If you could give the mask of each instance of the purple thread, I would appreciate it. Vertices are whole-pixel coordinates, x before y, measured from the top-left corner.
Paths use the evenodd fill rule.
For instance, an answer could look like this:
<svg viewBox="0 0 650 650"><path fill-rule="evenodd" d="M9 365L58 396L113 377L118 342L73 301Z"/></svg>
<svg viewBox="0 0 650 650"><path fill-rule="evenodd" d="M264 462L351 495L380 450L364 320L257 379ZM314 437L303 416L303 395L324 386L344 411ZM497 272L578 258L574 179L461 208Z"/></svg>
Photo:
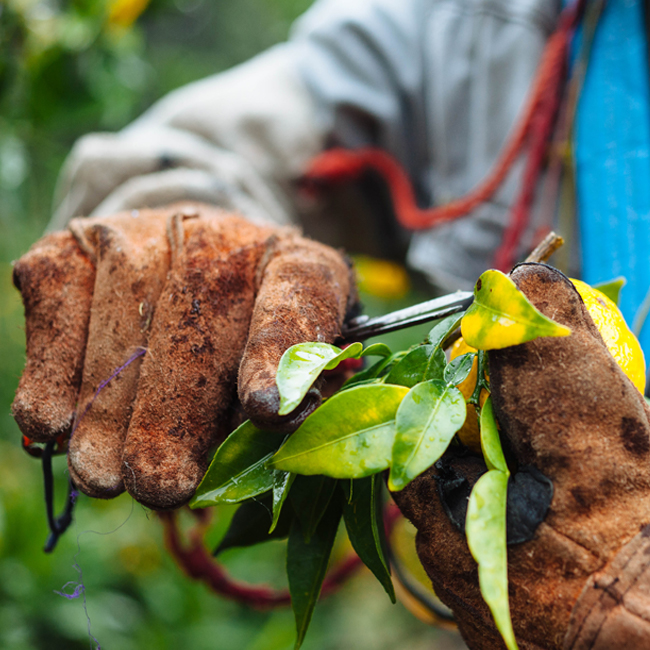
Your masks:
<svg viewBox="0 0 650 650"><path fill-rule="evenodd" d="M77 419L70 434L71 439L83 419L87 414L92 405L103 389L133 362L144 355L146 352L146 348L140 348L121 366L114 371L111 376L100 383L93 396L80 415Z"/></svg>
<svg viewBox="0 0 650 650"><path fill-rule="evenodd" d="M101 650L101 645L91 631L91 620L87 608L86 589L83 580L83 572L79 563L78 558L81 551L80 544L80 539L82 535L89 533L102 536L110 535L126 525L132 516L134 511L134 502L132 499L130 512L124 521L112 530L104 533L91 530L87 530L77 534L77 551L73 558L74 562L72 566L79 575L79 582L70 581L63 585L60 591L53 590L55 593L69 600L74 600L79 598L83 598L83 607L85 615L87 619L87 628L90 646L92 650L92 642L94 641L96 645L95 650ZM74 591L71 593L65 593L65 589L70 585L74 585ZM75 518L75 527L78 524Z"/></svg>
<svg viewBox="0 0 650 650"><path fill-rule="evenodd" d="M85 590L85 585L72 581L70 581L64 584L61 591L54 590L54 593L63 597L69 600L72 600L80 597ZM73 593L69 594L64 591L69 585L76 585Z"/></svg>
<svg viewBox="0 0 650 650"><path fill-rule="evenodd" d="M77 538L77 552L74 557L74 561L73 568L79 573L79 582L70 581L65 584L60 591L54 590L54 593L69 600L73 600L83 597L83 607L87 620L89 641L91 649L93 640L96 645L95 650L101 650L100 642L94 636L91 631L91 620L87 610L86 590L83 581L83 572L77 560L80 550L80 541L81 533ZM146 353L146 348L140 348L121 366L114 371L110 377L100 383L92 398L83 410L81 414L76 420L71 432L70 437L71 438L87 413L102 390L114 379L132 363ZM79 491L73 490L70 495L74 501L79 495ZM74 585L74 591L69 594L64 591L69 585ZM114 530L121 528L130 518L133 511L133 503L131 512L125 521ZM96 533L102 535L110 533L108 533Z"/></svg>
<svg viewBox="0 0 650 650"><path fill-rule="evenodd" d="M85 585L83 581L83 572L77 558L81 552L79 539L81 535L77 535L77 551L74 556L74 560L73 567L79 575L79 582L70 581L63 585L61 591L54 590L54 593L63 597L70 601L82 597L83 601L83 607L87 622L87 631L89 639L89 645L92 650L92 642L94 641L96 645L95 650L101 650L101 646L98 640L94 636L91 631L91 621L87 607L86 592ZM69 585L75 585L73 593L69 594L64 591Z"/></svg>

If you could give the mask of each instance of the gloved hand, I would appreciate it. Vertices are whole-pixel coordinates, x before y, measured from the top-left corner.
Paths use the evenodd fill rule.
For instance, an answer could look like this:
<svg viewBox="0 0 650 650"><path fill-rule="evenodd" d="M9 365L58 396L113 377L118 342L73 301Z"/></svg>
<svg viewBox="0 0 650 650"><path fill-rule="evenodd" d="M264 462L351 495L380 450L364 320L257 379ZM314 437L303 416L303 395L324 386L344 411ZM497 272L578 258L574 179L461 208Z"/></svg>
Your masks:
<svg viewBox="0 0 650 650"><path fill-rule="evenodd" d="M541 338L522 345L489 352L489 373L495 411L503 436L505 454L513 471L532 465L552 481L554 490L549 510L529 541L508 546L509 597L514 629L520 649L637 649L650 647L650 412L642 395L625 376L607 350L576 289L561 273L543 265L523 264L512 273L512 279L542 313L573 329L566 338ZM505 647L479 592L476 564L469 553L464 533L453 525L441 502L442 467L431 469L393 497L418 530L417 551L439 597L453 609L461 631L470 648L485 650ZM460 486L465 479L466 494L486 468L480 457L470 454L458 458L448 451L446 460Z"/></svg>
<svg viewBox="0 0 650 650"><path fill-rule="evenodd" d="M71 220L69 230L45 236L14 265L14 283L22 294L26 312L27 363L11 410L24 435L35 441L50 441L72 430L68 456L71 479L85 494L108 499L127 489L140 503L156 509L176 508L190 500L206 469L210 449L228 433L239 404L261 428L292 430L320 403L319 391L313 388L295 413L278 417L279 398L274 375L283 351L292 344L313 340L333 342L356 295L350 267L341 253L303 237L293 228L254 225L244 219L204 205L178 205L163 209L124 212L113 216Z"/></svg>

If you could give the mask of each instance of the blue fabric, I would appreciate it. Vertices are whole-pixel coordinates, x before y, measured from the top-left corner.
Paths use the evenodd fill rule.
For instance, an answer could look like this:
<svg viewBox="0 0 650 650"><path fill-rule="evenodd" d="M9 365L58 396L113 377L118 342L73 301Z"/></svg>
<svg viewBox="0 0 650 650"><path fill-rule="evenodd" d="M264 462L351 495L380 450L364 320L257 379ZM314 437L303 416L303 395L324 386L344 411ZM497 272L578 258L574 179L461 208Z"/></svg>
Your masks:
<svg viewBox="0 0 650 650"><path fill-rule="evenodd" d="M642 0L607 0L595 36L576 118L575 141L578 205L582 253L583 280L591 284L606 281L621 275L626 276L627 284L621 293L621 309L630 326L650 286L650 117L648 60ZM640 336L646 359L650 360L650 324L646 322Z"/></svg>

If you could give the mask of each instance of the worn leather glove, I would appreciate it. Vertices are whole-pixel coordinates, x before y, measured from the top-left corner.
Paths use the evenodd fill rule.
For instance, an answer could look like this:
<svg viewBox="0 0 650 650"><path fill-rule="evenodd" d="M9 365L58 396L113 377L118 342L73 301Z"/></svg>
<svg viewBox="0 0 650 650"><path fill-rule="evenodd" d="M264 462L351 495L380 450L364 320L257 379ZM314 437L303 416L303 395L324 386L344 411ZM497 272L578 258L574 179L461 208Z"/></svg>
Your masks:
<svg viewBox="0 0 650 650"><path fill-rule="evenodd" d="M204 205L176 206L162 209L127 212L108 217L71 220L68 230L46 236L14 265L14 283L22 294L26 313L27 363L11 410L24 435L34 441L48 442L73 430L68 455L71 479L86 495L110 499L126 489L141 503L156 509L176 508L190 500L207 467L209 450L227 434L239 405L262 428L293 430L319 404L320 394L314 388L291 416L279 417L275 372L284 349L295 343L314 340L334 342L355 295L350 266L341 253L303 237L293 228L254 225L242 218Z"/></svg>
<svg viewBox="0 0 650 650"><path fill-rule="evenodd" d="M489 372L495 411L503 435L504 449L513 473L531 465L553 482L552 500L545 517L526 542L508 545L509 597L515 635L521 649L650 649L650 409L608 352L576 289L561 273L541 264L524 264L511 274L516 284L544 314L573 329L567 338L544 338L489 353ZM462 531L454 525L443 493L444 471L454 473L457 506L468 496L473 484L486 469L482 459L472 454L454 458L450 451L444 460L394 496L402 510L417 527L417 551L439 597L453 609L462 634L470 648L488 650L505 646L494 626L492 617L479 592L476 564L471 557ZM511 542L511 510L508 506L508 534Z"/></svg>

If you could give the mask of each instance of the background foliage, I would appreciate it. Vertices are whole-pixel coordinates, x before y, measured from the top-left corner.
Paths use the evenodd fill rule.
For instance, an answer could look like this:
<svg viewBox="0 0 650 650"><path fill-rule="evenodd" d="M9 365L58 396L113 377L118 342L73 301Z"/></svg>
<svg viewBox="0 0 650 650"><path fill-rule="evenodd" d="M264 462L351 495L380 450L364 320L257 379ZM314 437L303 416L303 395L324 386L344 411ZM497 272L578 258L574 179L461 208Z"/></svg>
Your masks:
<svg viewBox="0 0 650 650"><path fill-rule="evenodd" d="M119 129L165 92L190 81L234 65L287 36L291 21L310 4L310 0L185 0L122 1L80 0L0 0L0 361L0 647L7 650L88 648L90 644L89 630L104 648L165 648L283 650L293 646L294 622L289 608L267 613L254 612L218 598L183 576L162 548L160 525L153 516L125 495L111 502L80 498L76 523L50 557L41 552L46 533L39 465L20 450L18 430L8 411L24 361L24 337L20 299L11 284L11 263L39 236L48 220L57 173L74 140L87 131ZM455 636L425 627L398 605L392 606L377 581L366 572L318 607L304 649L458 648ZM255 549L226 551L222 559L238 578L281 585L284 578L283 544L271 543ZM80 578L78 569L83 571L88 620L82 598L68 601L53 592ZM210 536L216 543L232 512L224 507ZM63 495L64 461L56 462L58 495ZM396 308L395 302L378 301L377 310Z"/></svg>

